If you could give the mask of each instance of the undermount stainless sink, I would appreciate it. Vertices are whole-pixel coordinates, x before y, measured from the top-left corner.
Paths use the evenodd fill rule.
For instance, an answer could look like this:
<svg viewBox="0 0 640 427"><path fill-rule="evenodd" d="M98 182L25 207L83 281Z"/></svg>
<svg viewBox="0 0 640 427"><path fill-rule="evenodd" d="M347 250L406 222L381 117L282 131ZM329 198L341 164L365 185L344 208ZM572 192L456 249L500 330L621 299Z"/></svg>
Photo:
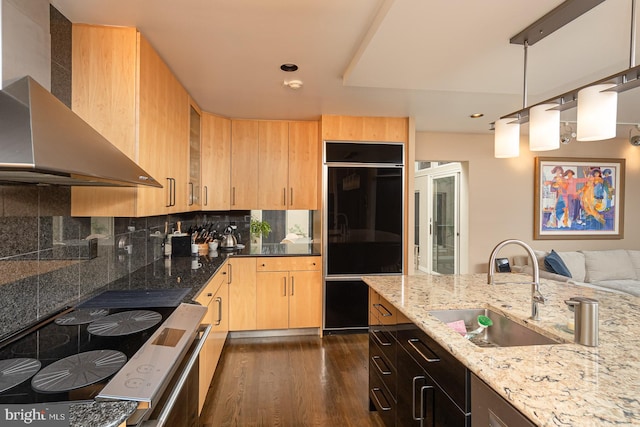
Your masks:
<svg viewBox="0 0 640 427"><path fill-rule="evenodd" d="M560 344L565 342L559 338L552 338L535 331L488 308L472 309L433 310L428 312L443 322L448 323L463 320L468 332L475 330L478 326L477 319L479 315L484 315L489 317L492 321L493 325L487 328L481 333L470 339L471 342L480 347L503 347L545 345Z"/></svg>

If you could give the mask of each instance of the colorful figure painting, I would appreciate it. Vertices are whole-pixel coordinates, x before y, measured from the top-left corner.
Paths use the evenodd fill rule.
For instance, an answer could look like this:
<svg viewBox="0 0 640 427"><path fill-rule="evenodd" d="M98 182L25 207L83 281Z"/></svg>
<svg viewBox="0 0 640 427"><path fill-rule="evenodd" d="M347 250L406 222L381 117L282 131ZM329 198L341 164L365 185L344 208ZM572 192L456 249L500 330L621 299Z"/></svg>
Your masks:
<svg viewBox="0 0 640 427"><path fill-rule="evenodd" d="M535 218L534 239L622 239L622 227L625 159L608 159L536 158L535 187Z"/></svg>

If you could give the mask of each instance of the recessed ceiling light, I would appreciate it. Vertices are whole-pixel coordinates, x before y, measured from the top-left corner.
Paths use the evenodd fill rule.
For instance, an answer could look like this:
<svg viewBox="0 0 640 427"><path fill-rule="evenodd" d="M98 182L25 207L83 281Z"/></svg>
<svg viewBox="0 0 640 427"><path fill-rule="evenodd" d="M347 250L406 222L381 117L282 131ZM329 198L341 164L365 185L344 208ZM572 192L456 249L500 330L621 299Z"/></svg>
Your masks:
<svg viewBox="0 0 640 427"><path fill-rule="evenodd" d="M484 114L482 113L474 113L469 116L471 118L480 118L484 116Z"/></svg>
<svg viewBox="0 0 640 427"><path fill-rule="evenodd" d="M296 64L290 63L284 63L286 64L282 64L280 67L281 70L287 72L293 72L298 70L298 66Z"/></svg>

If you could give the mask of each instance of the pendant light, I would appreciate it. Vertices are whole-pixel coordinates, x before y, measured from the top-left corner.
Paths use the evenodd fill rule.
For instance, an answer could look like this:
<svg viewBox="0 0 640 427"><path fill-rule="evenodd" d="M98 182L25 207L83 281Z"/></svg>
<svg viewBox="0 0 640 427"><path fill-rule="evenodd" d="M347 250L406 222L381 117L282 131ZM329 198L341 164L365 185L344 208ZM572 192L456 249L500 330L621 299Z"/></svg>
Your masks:
<svg viewBox="0 0 640 427"><path fill-rule="evenodd" d="M616 85L614 84L599 84L584 88L578 91L577 111L577 140L582 141L595 141L613 138L616 136L617 108L617 91L606 91Z"/></svg>
<svg viewBox="0 0 640 427"><path fill-rule="evenodd" d="M520 131L519 114L517 118L511 117L502 118L496 121L494 125L495 130L494 137L494 158L510 158L519 156L520 136ZM523 83L523 108L527 107L527 65L528 41L523 42L524 52Z"/></svg>
<svg viewBox="0 0 640 427"><path fill-rule="evenodd" d="M558 149L560 145L560 111L556 109L557 104L539 104L529 109L530 116L529 125L529 147L531 151L544 151Z"/></svg>
<svg viewBox="0 0 640 427"><path fill-rule="evenodd" d="M640 87L640 66L635 65L636 0L631 0L631 35L629 68L620 72L577 89L572 90L532 106L527 106L525 101L522 109L502 117L521 124L529 122L530 151L554 150L560 148L560 112L577 107L577 141L592 141L608 139L616 137L617 106L618 93ZM510 39L510 44L525 44L525 56L527 45L532 45L598 5L606 0L565 0L557 7ZM498 145L498 132L496 133L496 150L503 145ZM526 56L525 57L525 86L526 84Z"/></svg>
<svg viewBox="0 0 640 427"><path fill-rule="evenodd" d="M512 118L503 118L505 119L500 119L495 122L494 149L494 158L506 158L517 157L519 156L520 126L516 119Z"/></svg>

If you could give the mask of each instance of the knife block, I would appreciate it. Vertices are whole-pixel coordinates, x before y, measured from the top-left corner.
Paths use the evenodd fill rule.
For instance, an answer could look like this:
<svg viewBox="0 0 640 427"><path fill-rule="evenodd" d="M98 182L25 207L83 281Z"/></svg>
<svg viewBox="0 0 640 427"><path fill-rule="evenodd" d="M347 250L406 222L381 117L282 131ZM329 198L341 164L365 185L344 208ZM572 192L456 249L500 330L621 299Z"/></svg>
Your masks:
<svg viewBox="0 0 640 427"><path fill-rule="evenodd" d="M191 257L191 237L188 235L185 236L176 236L172 237L172 256L177 257Z"/></svg>

